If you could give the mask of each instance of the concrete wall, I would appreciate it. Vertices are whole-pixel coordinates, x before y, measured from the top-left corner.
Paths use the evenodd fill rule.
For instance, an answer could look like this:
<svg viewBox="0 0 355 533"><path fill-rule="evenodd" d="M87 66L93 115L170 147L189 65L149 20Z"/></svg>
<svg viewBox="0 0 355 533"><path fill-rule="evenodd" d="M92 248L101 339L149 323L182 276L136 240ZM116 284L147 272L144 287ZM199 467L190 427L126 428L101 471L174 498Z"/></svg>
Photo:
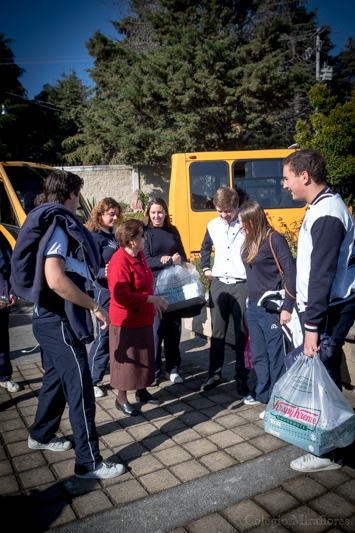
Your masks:
<svg viewBox="0 0 355 533"><path fill-rule="evenodd" d="M167 165L138 165L140 185L141 190L151 198L156 197L162 197L167 203L169 198L169 189L170 183L171 167Z"/></svg>
<svg viewBox="0 0 355 533"><path fill-rule="evenodd" d="M169 192L170 176L171 168L167 165L110 165L104 166L83 166L61 167L76 174L84 179L83 196L92 203L93 197L98 202L103 198L108 196L112 197L119 202L123 202L131 205L132 194L138 189L140 189L151 198L155 196L162 196L167 202Z"/></svg>

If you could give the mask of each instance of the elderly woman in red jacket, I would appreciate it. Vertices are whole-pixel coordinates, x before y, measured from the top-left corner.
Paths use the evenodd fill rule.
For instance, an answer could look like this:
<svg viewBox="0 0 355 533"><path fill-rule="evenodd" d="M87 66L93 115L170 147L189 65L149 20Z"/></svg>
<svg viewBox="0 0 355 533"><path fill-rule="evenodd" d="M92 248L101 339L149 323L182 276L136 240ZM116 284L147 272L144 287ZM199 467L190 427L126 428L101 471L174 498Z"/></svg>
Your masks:
<svg viewBox="0 0 355 533"><path fill-rule="evenodd" d="M111 323L109 336L110 356L111 386L119 390L116 402L116 407L127 415L135 416L140 413L127 401L127 391L136 390L136 402L159 404L160 402L145 389L154 381L155 369L153 326L155 314L162 315L161 308L166 309L168 304L167 299L153 295L153 276L142 252L145 240L142 222L132 219L124 222L118 227L115 236L120 248L112 257L108 269L107 279L111 295L110 312Z"/></svg>

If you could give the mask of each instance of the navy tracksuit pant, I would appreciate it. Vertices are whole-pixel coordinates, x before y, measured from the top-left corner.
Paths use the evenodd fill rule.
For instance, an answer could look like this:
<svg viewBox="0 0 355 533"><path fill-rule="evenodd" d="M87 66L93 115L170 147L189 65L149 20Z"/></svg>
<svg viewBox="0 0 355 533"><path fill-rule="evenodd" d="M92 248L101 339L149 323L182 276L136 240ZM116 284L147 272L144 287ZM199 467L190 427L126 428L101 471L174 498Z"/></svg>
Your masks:
<svg viewBox="0 0 355 533"><path fill-rule="evenodd" d="M6 306L5 308L0 309L0 381L2 382L10 380L12 375L12 366L10 360L9 335L9 331L8 327L9 321L9 310Z"/></svg>
<svg viewBox="0 0 355 533"><path fill-rule="evenodd" d="M33 333L42 350L42 365L45 372L42 379L42 387L39 394L39 401L34 423L30 428L30 437L41 443L46 443L52 439L58 429L66 403L69 407L69 417L73 432L76 458L75 473L83 474L94 469L102 459L99 452L99 446L95 423L95 400L85 345L77 339L67 321L44 322L37 320L33 320Z"/></svg>
<svg viewBox="0 0 355 533"><path fill-rule="evenodd" d="M257 305L257 301L249 301L247 311L247 318L249 331L253 365L257 378L257 382L252 393L253 398L263 403L268 403L275 383L285 372L284 358L286 354L283 334L280 322L280 314Z"/></svg>
<svg viewBox="0 0 355 533"><path fill-rule="evenodd" d="M101 381L105 373L109 358L109 327L103 330L99 328L102 324L96 317L96 332L97 334L94 342L91 347L89 355L89 366L93 384L96 385ZM94 297L97 303L109 313L110 301L110 291L107 289L94 289Z"/></svg>

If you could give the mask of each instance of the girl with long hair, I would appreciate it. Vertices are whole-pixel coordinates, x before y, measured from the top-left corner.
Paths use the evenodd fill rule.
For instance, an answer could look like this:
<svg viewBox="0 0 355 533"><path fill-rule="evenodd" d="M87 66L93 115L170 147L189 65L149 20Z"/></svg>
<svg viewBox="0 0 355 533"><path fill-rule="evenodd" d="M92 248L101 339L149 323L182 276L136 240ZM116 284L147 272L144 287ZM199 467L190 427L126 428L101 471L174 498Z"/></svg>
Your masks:
<svg viewBox="0 0 355 533"><path fill-rule="evenodd" d="M143 251L148 264L153 273L155 286L158 274L163 270L173 265L181 265L182 260L187 260L179 232L176 227L171 224L167 205L164 199L158 197L151 200L147 208L146 215L144 219L146 240ZM174 383L182 383L183 379L179 374L179 368L181 361L179 346L181 334L181 315L179 310L167 313L163 313L162 317L156 316L153 324L155 348L155 379L152 383L156 385L161 373L162 361L161 357L162 349L162 342L164 342L164 347L166 366L166 377Z"/></svg>
<svg viewBox="0 0 355 533"><path fill-rule="evenodd" d="M111 197L106 197L99 202L93 209L90 217L86 225L92 235L98 246L100 251L101 263L98 279L99 287L94 290L94 298L108 313L110 304L110 292L108 288L107 275L107 266L110 261L113 254L119 247L115 238L115 231L117 223L123 221L123 214L119 203ZM96 319L97 335L94 342L91 347L89 355L89 366L93 381L95 397L101 397L105 395L104 390L98 386L104 375L109 357L109 329L102 330L98 321Z"/></svg>
<svg viewBox="0 0 355 533"><path fill-rule="evenodd" d="M284 358L286 354L282 330L282 325L290 322L292 309L295 301L292 297L295 293L296 271L294 262L286 239L279 233L273 230L268 221L261 205L256 201L248 201L241 206L238 213L240 224L245 234L245 240L241 250L242 259L245 266L247 278L247 316L253 364L257 377L257 382L251 394L242 400L246 404L268 403L274 384L285 372ZM274 258L270 243L285 276L287 290L281 312L256 305L266 291L276 291L282 288L281 274Z"/></svg>

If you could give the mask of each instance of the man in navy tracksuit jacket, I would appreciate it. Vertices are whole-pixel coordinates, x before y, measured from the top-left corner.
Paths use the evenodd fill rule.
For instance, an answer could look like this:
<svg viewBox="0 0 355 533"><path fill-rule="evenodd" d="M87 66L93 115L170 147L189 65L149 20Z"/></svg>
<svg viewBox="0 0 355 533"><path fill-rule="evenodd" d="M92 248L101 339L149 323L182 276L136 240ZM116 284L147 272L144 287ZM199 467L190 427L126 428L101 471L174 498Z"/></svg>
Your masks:
<svg viewBox="0 0 355 533"><path fill-rule="evenodd" d="M354 242L355 232L353 219L341 198L328 187L326 181L327 172L325 160L317 150L305 149L293 153L284 160L284 188L291 191L293 199L308 202L308 206L299 235L297 261L297 279L296 283L297 303L304 325L304 354L311 358L319 350L319 333L324 331L336 342L336 348L332 356L324 363L331 377L341 390L341 370L342 348L347 334L355 319L355 263ZM304 472L310 472L340 468L342 464L337 458L340 450L335 450L325 456L317 457L309 453L291 462L291 468Z"/></svg>
<svg viewBox="0 0 355 533"><path fill-rule="evenodd" d="M44 373L34 422L30 428L28 443L30 449L63 452L73 447L70 441L56 436L66 403L69 407L69 416L75 444L75 472L77 477L102 479L116 477L125 471L122 465L102 460L95 424L95 400L85 344L93 340L93 330L90 309L103 323L103 327L108 327L110 320L107 312L85 293L85 285L88 279L94 280L100 267L98 250L89 232L75 215L79 202L79 193L84 181L78 176L65 171L54 171L45 181L43 187L42 204L29 213L20 231L13 254L11 284L16 295L34 303L33 332L41 347Z"/></svg>

